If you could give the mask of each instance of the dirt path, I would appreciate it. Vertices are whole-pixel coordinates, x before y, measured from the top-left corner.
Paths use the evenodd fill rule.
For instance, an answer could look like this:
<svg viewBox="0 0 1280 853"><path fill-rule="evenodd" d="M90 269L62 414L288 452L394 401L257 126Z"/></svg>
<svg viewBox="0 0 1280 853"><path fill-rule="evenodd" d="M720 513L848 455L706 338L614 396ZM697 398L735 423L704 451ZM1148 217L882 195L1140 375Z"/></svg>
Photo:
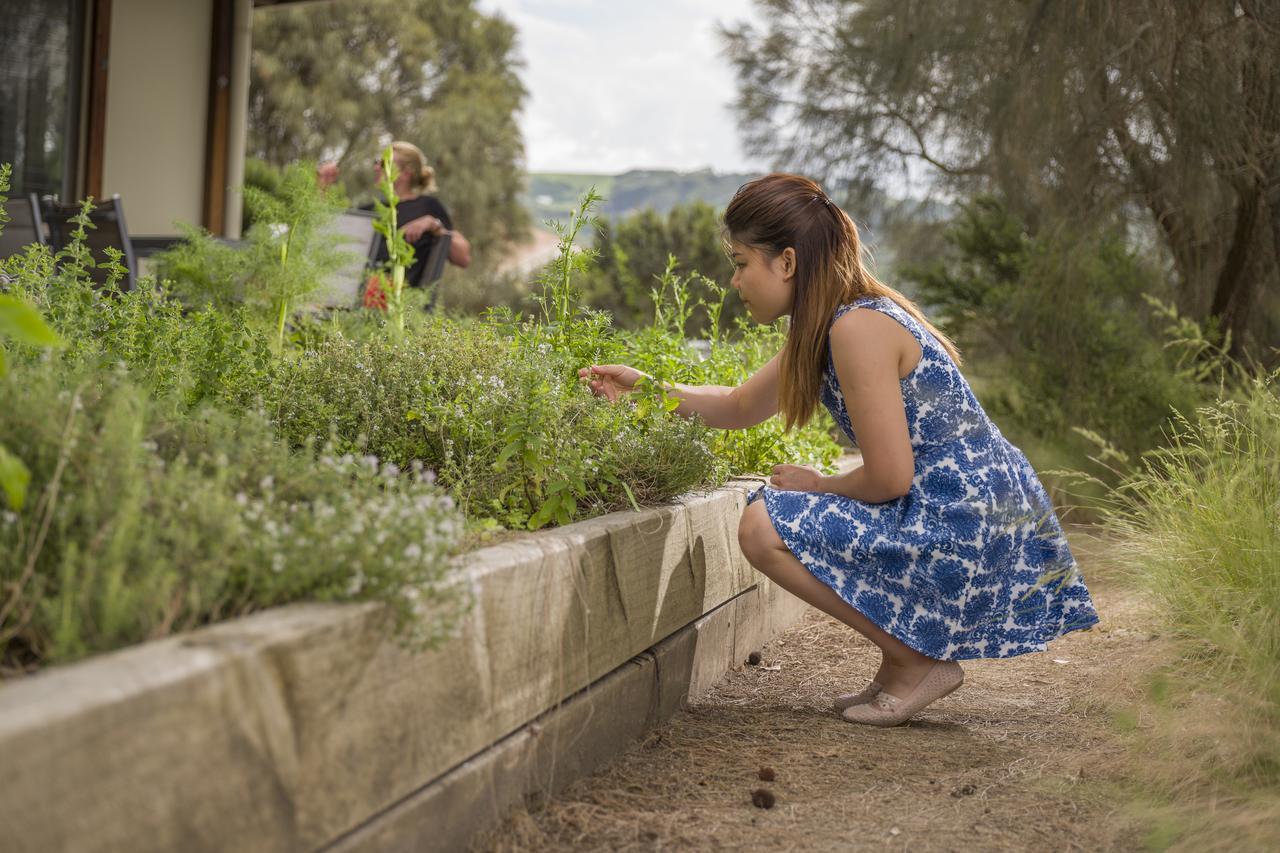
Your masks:
<svg viewBox="0 0 1280 853"><path fill-rule="evenodd" d="M579 781L543 807L516 813L503 827L480 840L475 849L493 851L715 849L812 850L1141 850L1144 830L1125 810L1117 787L1125 746L1111 718L1131 688L1117 687L1117 670L1137 670L1154 652L1141 600L1109 577L1096 540L1075 533L1072 540L1102 617L1100 626L1060 639L1047 653L967 664L966 685L902 728L880 729L850 725L828 708L831 696L864 685L876 668L875 650L834 620L816 613L765 647L761 666L745 666L729 674L713 691L592 778ZM752 791L765 787L777 800L768 811L751 805ZM762 766L775 771L775 782L759 781Z"/></svg>

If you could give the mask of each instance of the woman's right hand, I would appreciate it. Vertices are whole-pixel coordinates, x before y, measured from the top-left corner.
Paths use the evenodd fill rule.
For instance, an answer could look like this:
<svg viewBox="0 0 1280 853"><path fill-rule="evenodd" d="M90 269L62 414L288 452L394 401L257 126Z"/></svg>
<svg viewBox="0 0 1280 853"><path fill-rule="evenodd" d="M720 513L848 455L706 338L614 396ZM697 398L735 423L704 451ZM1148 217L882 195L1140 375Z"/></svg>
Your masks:
<svg viewBox="0 0 1280 853"><path fill-rule="evenodd" d="M326 189L334 185L337 181L339 177L339 168L336 162L329 161L318 164L316 172L316 180L317 184L320 189Z"/></svg>
<svg viewBox="0 0 1280 853"><path fill-rule="evenodd" d="M609 365L594 365L579 370L578 374L581 380L585 381L593 394L603 397L614 403L624 395L633 391L636 383L651 376L626 365L607 364Z"/></svg>

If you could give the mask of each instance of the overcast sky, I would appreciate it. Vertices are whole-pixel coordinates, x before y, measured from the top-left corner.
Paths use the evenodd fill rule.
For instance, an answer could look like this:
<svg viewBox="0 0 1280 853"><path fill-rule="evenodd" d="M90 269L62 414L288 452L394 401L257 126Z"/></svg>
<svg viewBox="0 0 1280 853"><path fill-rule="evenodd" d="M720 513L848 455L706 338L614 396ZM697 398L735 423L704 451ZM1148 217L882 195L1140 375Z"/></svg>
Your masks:
<svg viewBox="0 0 1280 853"><path fill-rule="evenodd" d="M529 93L521 120L530 171L616 173L635 168L664 168L685 171L709 167L718 172L762 170L764 164L744 155L729 105L735 96L735 80L717 34L717 24L756 18L748 0L481 0L481 9L500 12L518 27L520 50L526 65L520 73Z"/></svg>

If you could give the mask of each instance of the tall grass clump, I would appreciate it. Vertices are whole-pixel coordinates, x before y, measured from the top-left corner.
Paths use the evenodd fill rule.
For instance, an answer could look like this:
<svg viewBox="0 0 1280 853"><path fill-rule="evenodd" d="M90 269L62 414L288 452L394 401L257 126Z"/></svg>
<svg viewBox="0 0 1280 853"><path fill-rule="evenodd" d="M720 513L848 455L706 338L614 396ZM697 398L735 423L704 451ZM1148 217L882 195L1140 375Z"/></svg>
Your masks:
<svg viewBox="0 0 1280 853"><path fill-rule="evenodd" d="M1217 849L1263 844L1255 849L1280 845L1280 377L1272 374L1246 382L1240 392L1175 420L1167 445L1151 452L1115 493L1107 521L1119 559L1155 602L1177 656L1158 672L1152 691L1157 723L1152 736L1161 748L1144 752L1166 758L1143 763L1174 805L1164 817L1168 837Z"/></svg>

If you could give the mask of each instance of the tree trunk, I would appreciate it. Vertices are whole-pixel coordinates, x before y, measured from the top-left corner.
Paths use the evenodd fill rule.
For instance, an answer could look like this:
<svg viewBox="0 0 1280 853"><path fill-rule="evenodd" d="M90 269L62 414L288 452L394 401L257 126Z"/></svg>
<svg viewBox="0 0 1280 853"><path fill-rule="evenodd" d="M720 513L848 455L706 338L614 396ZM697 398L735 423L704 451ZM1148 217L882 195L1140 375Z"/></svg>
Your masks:
<svg viewBox="0 0 1280 853"><path fill-rule="evenodd" d="M1243 355L1248 326L1250 298L1254 287L1253 271L1257 266L1250 263L1262 200L1261 188L1254 183L1243 190L1236 207L1236 218L1230 247L1218 275L1209 315L1218 320L1222 330L1231 334L1229 354L1238 359Z"/></svg>

